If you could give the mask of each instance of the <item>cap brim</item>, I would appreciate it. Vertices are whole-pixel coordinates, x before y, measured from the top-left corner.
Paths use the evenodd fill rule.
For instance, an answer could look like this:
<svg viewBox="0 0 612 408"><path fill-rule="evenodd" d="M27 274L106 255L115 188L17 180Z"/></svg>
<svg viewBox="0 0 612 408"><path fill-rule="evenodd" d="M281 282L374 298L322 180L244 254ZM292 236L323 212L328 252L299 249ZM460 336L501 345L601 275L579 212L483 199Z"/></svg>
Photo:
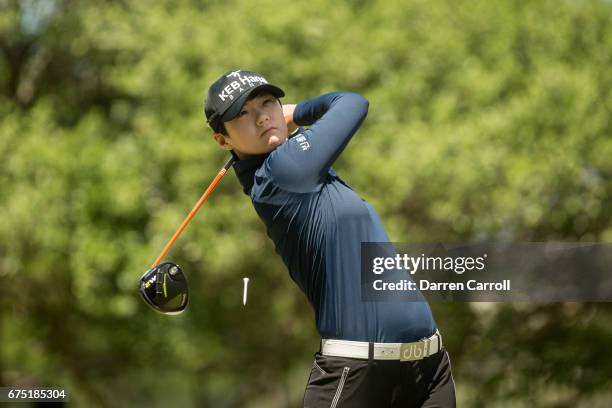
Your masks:
<svg viewBox="0 0 612 408"><path fill-rule="evenodd" d="M243 94L233 102L231 106L227 109L221 117L221 122L226 122L231 120L238 116L239 113L247 100L252 93L256 91L261 91L261 90L270 92L273 95L278 98L285 96L284 91L276 86L269 84L265 84L254 87Z"/></svg>

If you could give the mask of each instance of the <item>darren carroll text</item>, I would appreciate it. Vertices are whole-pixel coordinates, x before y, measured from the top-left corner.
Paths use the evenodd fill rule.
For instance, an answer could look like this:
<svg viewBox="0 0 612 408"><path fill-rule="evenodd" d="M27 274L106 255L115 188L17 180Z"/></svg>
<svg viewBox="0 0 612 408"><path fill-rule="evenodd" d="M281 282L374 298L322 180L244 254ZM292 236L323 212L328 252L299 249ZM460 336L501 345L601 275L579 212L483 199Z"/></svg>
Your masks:
<svg viewBox="0 0 612 408"><path fill-rule="evenodd" d="M466 290L479 291L510 291L511 284L509 278L500 282L479 282L475 280L469 280L466 282L433 282L423 279L419 281L418 289L422 291L462 291ZM417 285L414 281L404 280L397 282L384 282L381 280L375 280L373 283L374 290L379 291L391 290L392 291L413 291L417 289Z"/></svg>

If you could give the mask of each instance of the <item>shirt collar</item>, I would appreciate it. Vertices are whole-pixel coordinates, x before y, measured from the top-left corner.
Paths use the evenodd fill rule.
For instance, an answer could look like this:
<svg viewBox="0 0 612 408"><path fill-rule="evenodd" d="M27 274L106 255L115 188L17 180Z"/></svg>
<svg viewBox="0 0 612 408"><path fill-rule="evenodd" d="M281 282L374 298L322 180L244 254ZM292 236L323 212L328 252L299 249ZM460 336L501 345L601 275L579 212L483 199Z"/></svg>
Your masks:
<svg viewBox="0 0 612 408"><path fill-rule="evenodd" d="M254 172L260 167L271 152L259 155L248 157L250 158L240 159L232 149L230 152L234 158L233 167L245 194L249 195L253 184L254 184ZM288 137L289 140L304 130L302 127L298 127L295 131L291 133Z"/></svg>
<svg viewBox="0 0 612 408"><path fill-rule="evenodd" d="M249 194L254 183L254 173L264 162L270 153L266 153L261 155L252 156L244 159L239 159L236 154L232 151L232 155L234 156L235 160L233 167L245 194L249 195Z"/></svg>

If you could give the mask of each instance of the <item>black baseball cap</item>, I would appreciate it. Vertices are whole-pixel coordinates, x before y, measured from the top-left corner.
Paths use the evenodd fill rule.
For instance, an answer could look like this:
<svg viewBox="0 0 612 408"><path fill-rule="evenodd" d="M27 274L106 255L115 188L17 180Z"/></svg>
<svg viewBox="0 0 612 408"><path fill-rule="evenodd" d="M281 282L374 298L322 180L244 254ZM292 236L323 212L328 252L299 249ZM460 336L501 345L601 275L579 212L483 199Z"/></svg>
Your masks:
<svg viewBox="0 0 612 408"><path fill-rule="evenodd" d="M280 88L269 83L263 76L251 71L238 70L228 72L224 74L209 87L207 96L204 105L205 114L208 124L215 132L219 132L221 128L221 123L229 121L233 119L238 115L249 96L256 90L264 90L279 98L285 96L284 91Z"/></svg>

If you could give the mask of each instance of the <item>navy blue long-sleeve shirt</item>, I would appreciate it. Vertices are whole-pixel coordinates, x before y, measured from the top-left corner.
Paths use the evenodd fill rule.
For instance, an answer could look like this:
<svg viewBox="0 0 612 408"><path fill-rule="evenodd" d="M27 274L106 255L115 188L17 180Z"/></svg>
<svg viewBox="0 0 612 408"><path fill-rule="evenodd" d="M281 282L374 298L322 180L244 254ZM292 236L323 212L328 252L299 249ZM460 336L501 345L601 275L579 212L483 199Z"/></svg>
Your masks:
<svg viewBox="0 0 612 408"><path fill-rule="evenodd" d="M368 111L368 101L359 95L345 92L337 92L300 102L294 110L294 123L310 128L300 128L297 134L269 153L236 161L234 167L245 193L249 195L258 214L265 224L268 234L287 267L291 277L305 294L314 308L317 328L321 337L359 341L386 342L410 342L432 335L436 328L429 306L426 302L365 302L361 300L361 242L390 242L376 211L341 179L331 167L362 123Z"/></svg>

